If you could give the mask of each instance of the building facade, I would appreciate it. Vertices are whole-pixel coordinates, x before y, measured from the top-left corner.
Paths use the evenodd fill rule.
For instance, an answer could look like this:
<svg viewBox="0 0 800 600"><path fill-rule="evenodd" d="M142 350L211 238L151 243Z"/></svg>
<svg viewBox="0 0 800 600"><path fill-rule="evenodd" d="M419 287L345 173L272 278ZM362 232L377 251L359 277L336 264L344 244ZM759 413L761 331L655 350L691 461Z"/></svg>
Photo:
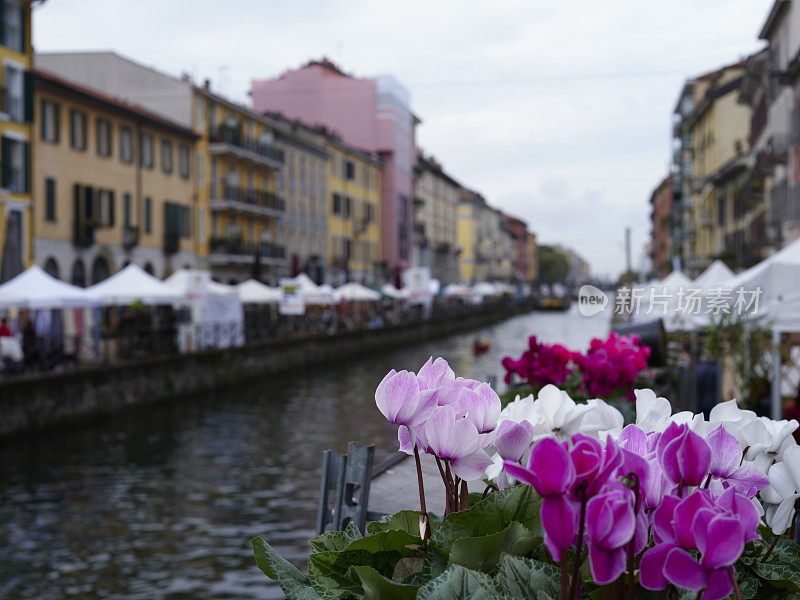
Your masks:
<svg viewBox="0 0 800 600"><path fill-rule="evenodd" d="M55 277L82 286L98 283L130 262L159 277L165 277L177 268L198 266L197 204L192 179L192 154L197 137L190 129L147 111L43 71L37 71L35 78L35 123L32 181L34 261Z"/></svg>
<svg viewBox="0 0 800 600"><path fill-rule="evenodd" d="M526 255L526 281L530 283L538 281L539 277L538 256L538 247L536 234L530 231L526 231L526 245L525 249Z"/></svg>
<svg viewBox="0 0 800 600"><path fill-rule="evenodd" d="M413 166L415 158L415 126L420 121L411 113L408 91L394 77L357 78L345 73L329 60L310 61L301 68L287 71L278 78L253 81L250 93L254 109L259 112L278 112L291 119L299 119L312 126L322 125L337 134L347 144L367 152L378 154L382 164L381 227L382 254L386 267L386 278L398 283L401 269L411 266L413 234Z"/></svg>
<svg viewBox="0 0 800 600"><path fill-rule="evenodd" d="M648 250L651 265L652 277L663 278L672 270L672 239L670 233L674 192L672 186L672 176L668 175L659 184L651 194L650 201L651 238Z"/></svg>
<svg viewBox="0 0 800 600"><path fill-rule="evenodd" d="M527 266L528 254L527 249L528 237L527 224L519 218L509 215L505 215L506 219L506 227L509 233L511 240L511 255L512 271L510 275L511 280L519 282L527 280L527 274L528 270Z"/></svg>
<svg viewBox="0 0 800 600"><path fill-rule="evenodd" d="M327 262L328 266L327 279L330 284L338 286L349 281L355 281L368 285L377 285L381 282L384 270L380 235L381 231L381 163L376 155L360 151L329 134L327 144L328 159L327 170L328 187Z"/></svg>
<svg viewBox="0 0 800 600"><path fill-rule="evenodd" d="M31 124L33 120L32 59L32 35L31 2L3 0L0 4L0 58L2 62L2 93L0 100L0 283L17 275L33 261L33 228L30 187L31 167Z"/></svg>
<svg viewBox="0 0 800 600"><path fill-rule="evenodd" d="M457 237L460 250L459 259L459 269L461 282L471 284L489 280L492 273L494 256L493 237L490 231L491 226L498 221L496 212L487 205L485 200L479 193L461 188L458 212Z"/></svg>
<svg viewBox="0 0 800 600"><path fill-rule="evenodd" d="M189 77L174 78L111 52L37 53L35 64L66 79L139 107L193 131L197 137L191 159L192 182L197 204L194 226L197 232L197 253L203 265L207 265L216 279L231 283L254 277L272 282L289 272L284 237L286 202L277 190L285 154L278 146L277 123L212 91L208 82L201 86L194 85Z"/></svg>
<svg viewBox="0 0 800 600"><path fill-rule="evenodd" d="M461 187L459 183L445 172L440 164L433 157L426 157L420 152L417 157L415 173L414 215L414 265L430 268L432 277L439 280L443 285L457 282L460 278L458 259L457 227L459 198Z"/></svg>

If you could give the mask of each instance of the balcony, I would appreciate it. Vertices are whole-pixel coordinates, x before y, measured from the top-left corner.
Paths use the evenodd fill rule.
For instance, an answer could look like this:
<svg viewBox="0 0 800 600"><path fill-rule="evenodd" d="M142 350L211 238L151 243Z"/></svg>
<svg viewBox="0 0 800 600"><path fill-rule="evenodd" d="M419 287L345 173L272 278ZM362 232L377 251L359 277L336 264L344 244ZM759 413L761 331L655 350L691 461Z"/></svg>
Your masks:
<svg viewBox="0 0 800 600"><path fill-rule="evenodd" d="M231 127L213 127L209 134L210 142L209 151L212 155L217 154L226 154L258 164L276 169L282 169L284 162L284 154L282 150L278 149L271 143L242 135L240 131Z"/></svg>
<svg viewBox="0 0 800 600"><path fill-rule="evenodd" d="M229 237L211 237L210 245L209 263L213 265L222 265L233 264L246 265L253 264L257 255L263 264L282 264L285 260L285 250L284 246L268 242L244 242L241 238Z"/></svg>
<svg viewBox="0 0 800 600"><path fill-rule="evenodd" d="M78 222L74 224L73 237L73 244L78 247L84 248L92 246L95 242L95 232L94 227L84 222Z"/></svg>
<svg viewBox="0 0 800 600"><path fill-rule="evenodd" d="M232 185L224 184L222 188L222 196L218 198L215 190L212 186L212 197L210 203L211 210L218 211L227 210L274 217L282 217L285 211L285 203L284 199L271 192L247 189Z"/></svg>
<svg viewBox="0 0 800 600"><path fill-rule="evenodd" d="M123 228L123 247L126 249L130 249L138 245L139 239L139 228L127 226Z"/></svg>
<svg viewBox="0 0 800 600"><path fill-rule="evenodd" d="M177 252L180 248L180 234L178 231L166 230L164 236L164 252L167 254L173 254Z"/></svg>

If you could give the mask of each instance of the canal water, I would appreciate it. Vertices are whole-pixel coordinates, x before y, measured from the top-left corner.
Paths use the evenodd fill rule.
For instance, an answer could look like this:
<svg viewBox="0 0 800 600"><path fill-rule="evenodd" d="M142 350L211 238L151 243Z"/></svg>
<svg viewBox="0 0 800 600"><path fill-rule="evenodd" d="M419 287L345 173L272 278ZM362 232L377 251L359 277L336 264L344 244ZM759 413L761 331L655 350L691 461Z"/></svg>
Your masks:
<svg viewBox="0 0 800 600"><path fill-rule="evenodd" d="M574 306L568 313L529 313L483 329L347 361L176 402L127 412L112 418L0 446L0 598L165 600L190 599L267 599L284 597L255 567L248 539L260 534L286 557L302 566L309 537L313 535L322 451L328 447L342 452L349 440L377 444L378 461L396 449L396 429L386 423L374 406L374 389L389 369L417 369L430 355L445 357L459 376L483 379L493 374L502 385L501 357L521 354L530 334L583 351L591 338L608 333L608 316L581 317ZM471 344L476 337L492 340L489 352L474 357Z"/></svg>

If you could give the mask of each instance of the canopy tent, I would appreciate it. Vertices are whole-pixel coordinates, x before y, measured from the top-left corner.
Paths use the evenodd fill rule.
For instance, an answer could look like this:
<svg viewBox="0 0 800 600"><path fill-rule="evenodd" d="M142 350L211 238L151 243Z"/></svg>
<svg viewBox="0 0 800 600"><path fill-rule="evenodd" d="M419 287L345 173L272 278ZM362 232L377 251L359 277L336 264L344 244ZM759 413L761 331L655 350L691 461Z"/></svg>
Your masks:
<svg viewBox="0 0 800 600"><path fill-rule="evenodd" d="M47 273L37 265L33 265L15 277L0 286L0 308L16 307L34 309L50 309L92 306L98 304L98 299L92 292L56 279Z"/></svg>
<svg viewBox="0 0 800 600"><path fill-rule="evenodd" d="M171 287L155 277L147 273L138 265L130 264L105 280L88 288L89 292L95 296L104 305L125 305L139 301L149 305L186 304L186 297Z"/></svg>
<svg viewBox="0 0 800 600"><path fill-rule="evenodd" d="M461 284L453 283L448 285L444 288L443 295L450 297L471 297L473 293L471 289L467 286Z"/></svg>
<svg viewBox="0 0 800 600"><path fill-rule="evenodd" d="M395 299L401 299L407 297L403 290L398 290L395 286L389 283L385 283L381 288L381 293L388 297Z"/></svg>
<svg viewBox="0 0 800 600"><path fill-rule="evenodd" d="M492 283L486 282L481 282L476 284L472 287L472 291L474 295L481 296L494 296L499 294L496 288Z"/></svg>
<svg viewBox="0 0 800 600"><path fill-rule="evenodd" d="M500 282L495 283L495 288L499 294L513 294L517 291L514 287L506 283Z"/></svg>
<svg viewBox="0 0 800 600"><path fill-rule="evenodd" d="M222 348L244 344L244 315L238 289L234 286L225 285L213 281L208 271L196 269L179 269L164 281L164 285L188 303L191 311L191 322L182 324L179 331L179 342L183 348L204 348L211 347Z"/></svg>
<svg viewBox="0 0 800 600"><path fill-rule="evenodd" d="M367 287L355 282L351 282L338 287L335 291L339 296L343 300L351 302L361 301L362 302L375 302L381 300L381 294Z"/></svg>
<svg viewBox="0 0 800 600"><path fill-rule="evenodd" d="M694 322L690 315L684 315L682 309L679 305L679 299L688 292L691 288L695 287L690 279L681 270L674 270L662 280L653 282L641 289L641 294L638 298L638 306L634 304L633 321L643 321L661 318L667 331L680 330L693 327Z"/></svg>
<svg viewBox="0 0 800 600"><path fill-rule="evenodd" d="M707 289L719 286L734 277L733 271L722 261L717 259L699 276L693 281L693 286L698 288Z"/></svg>
<svg viewBox="0 0 800 600"><path fill-rule="evenodd" d="M277 287L271 287L252 279L250 279L241 283L237 286L240 299L242 303L249 304L276 304L280 303L282 296L282 290Z"/></svg>
<svg viewBox="0 0 800 600"><path fill-rule="evenodd" d="M282 280L282 284L296 285L306 304L318 304L322 305L335 303L332 287L327 285L319 286L305 273L301 273L295 277Z"/></svg>

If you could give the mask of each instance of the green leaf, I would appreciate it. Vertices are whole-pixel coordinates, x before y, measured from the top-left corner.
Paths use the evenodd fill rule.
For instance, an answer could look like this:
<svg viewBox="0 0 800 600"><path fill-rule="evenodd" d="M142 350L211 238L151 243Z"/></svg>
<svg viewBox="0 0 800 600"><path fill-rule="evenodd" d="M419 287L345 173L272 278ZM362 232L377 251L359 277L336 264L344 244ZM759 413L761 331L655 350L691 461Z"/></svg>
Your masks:
<svg viewBox="0 0 800 600"><path fill-rule="evenodd" d="M360 580L364 591L364 596L365 600L414 600L420 587L419 585L409 585L396 582L386 578L379 573L373 568L369 566L354 566L350 569L355 572Z"/></svg>
<svg viewBox="0 0 800 600"><path fill-rule="evenodd" d="M515 556L505 555L500 560L500 569L496 579L502 586L506 594L521 600L541 600L537 593L558 597L560 593L560 572L558 568L552 565L529 559Z"/></svg>
<svg viewBox="0 0 800 600"><path fill-rule="evenodd" d="M422 587L419 591L417 596L418 600L490 600L503 593L489 576L479 572L471 571L459 565L453 565L442 574Z"/></svg>
<svg viewBox="0 0 800 600"><path fill-rule="evenodd" d="M406 583L411 583L410 578L412 578L416 581L418 578L413 576L421 575L424 560L421 558L404 557L398 562L393 571L391 580Z"/></svg>
<svg viewBox="0 0 800 600"><path fill-rule="evenodd" d="M367 527L367 533L372 534L390 530L402 530L420 539L419 524L420 511L408 510L403 510L390 517L387 521L381 522L371 522Z"/></svg>
<svg viewBox="0 0 800 600"><path fill-rule="evenodd" d="M539 543L539 539L523 525L515 521L510 523L506 528L499 532L478 537L466 537L456 540L451 547L449 558L450 564L458 564L470 569L489 573L494 571L502 554L505 553L522 556L527 554Z"/></svg>
<svg viewBox="0 0 800 600"><path fill-rule="evenodd" d="M341 531L330 531L322 534L309 540L309 544L311 547L313 552L320 552L332 550L335 551L340 551L345 549L350 542L346 538L345 532Z"/></svg>
<svg viewBox="0 0 800 600"><path fill-rule="evenodd" d="M540 500L529 485L517 485L502 491L491 494L484 500L467 510L453 513L444 518L441 524L434 532L430 540L430 546L444 556L449 556L453 543L460 538L483 536L503 531L513 521L523 524L535 537L543 536L539 513L540 509Z"/></svg>
<svg viewBox="0 0 800 600"><path fill-rule="evenodd" d="M739 587L742 600L751 600L756 597L759 587L759 582L758 578L748 571L742 570L740 573L737 569L737 580Z"/></svg>
<svg viewBox="0 0 800 600"><path fill-rule="evenodd" d="M794 592L800 592L800 569L797 565L767 562L769 563L756 562L752 566L755 573L760 577L770 582L772 586Z"/></svg>
<svg viewBox="0 0 800 600"><path fill-rule="evenodd" d="M417 552L416 548L420 542L420 538L400 529L392 529L384 531L354 540L347 546L346 550L365 550L372 553L380 552L395 551L399 552L404 555L412 555Z"/></svg>
<svg viewBox="0 0 800 600"><path fill-rule="evenodd" d="M288 600L320 600L320 597L311 586L308 578L267 544L259 537L254 537L251 542L258 567L269 577L275 580L282 589Z"/></svg>
<svg viewBox="0 0 800 600"><path fill-rule="evenodd" d="M345 537L348 543L350 543L357 539L364 538L354 521L349 521L344 531Z"/></svg>
<svg viewBox="0 0 800 600"><path fill-rule="evenodd" d="M337 600L343 596L355 595L360 596L364 594L360 582L348 576L347 572L352 563L342 557L346 552L326 551L313 554L309 556L308 565L309 572L308 579L315 592L324 600ZM368 554L360 558L359 563L368 558Z"/></svg>
<svg viewBox="0 0 800 600"><path fill-rule="evenodd" d="M440 554L431 548L429 547L425 555L423 565L422 576L426 582L434 579L444 573L448 565L448 561L447 557Z"/></svg>

